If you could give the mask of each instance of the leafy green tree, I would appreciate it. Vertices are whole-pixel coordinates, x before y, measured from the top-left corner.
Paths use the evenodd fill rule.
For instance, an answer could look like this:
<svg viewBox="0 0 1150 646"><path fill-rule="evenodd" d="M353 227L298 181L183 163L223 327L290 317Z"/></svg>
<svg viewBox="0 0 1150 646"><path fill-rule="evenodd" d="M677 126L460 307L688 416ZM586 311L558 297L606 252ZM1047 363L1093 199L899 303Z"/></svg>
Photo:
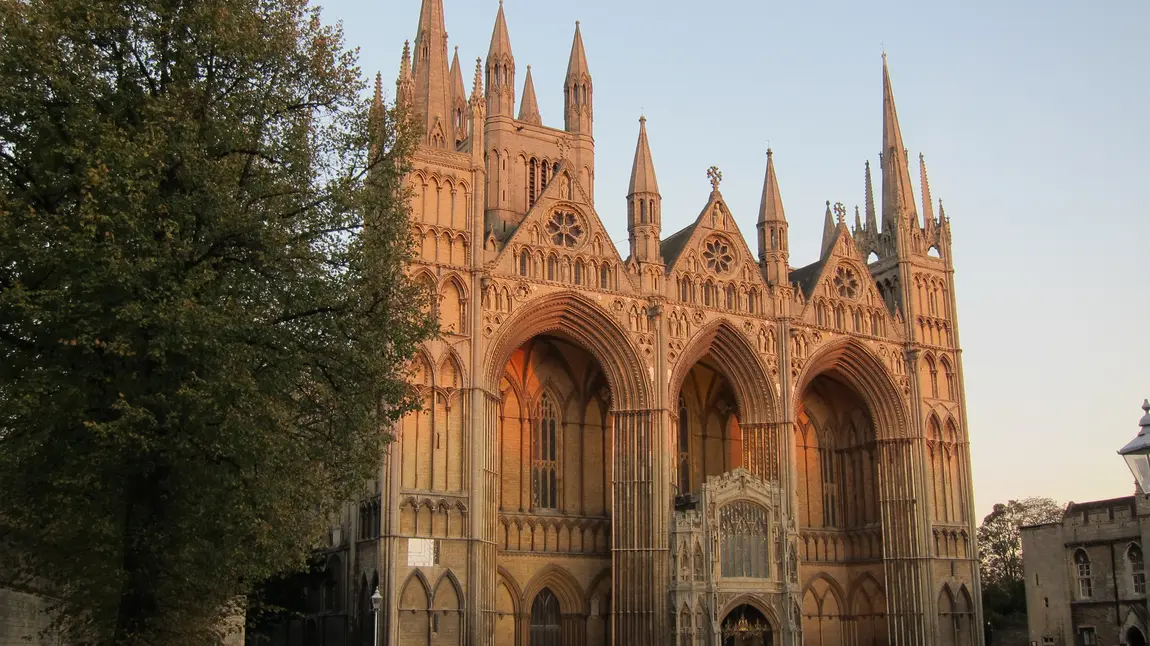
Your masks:
<svg viewBox="0 0 1150 646"><path fill-rule="evenodd" d="M414 140L395 112L367 102L355 52L345 49L339 26L326 26L304 0L0 0L0 437L0 571L58 600L58 628L74 643L133 646L213 643L231 602L268 576L304 567L332 512L377 472L389 425L414 405L405 382L407 361L433 328L422 312L424 298L403 273L411 249L403 181Z"/></svg>
<svg viewBox="0 0 1150 646"><path fill-rule="evenodd" d="M978 535L983 603L988 619L1000 625L1025 616L1026 610L1021 534L1019 527L1062 520L1064 506L1049 498L1032 497L994 505L992 512L985 517L978 531Z"/></svg>

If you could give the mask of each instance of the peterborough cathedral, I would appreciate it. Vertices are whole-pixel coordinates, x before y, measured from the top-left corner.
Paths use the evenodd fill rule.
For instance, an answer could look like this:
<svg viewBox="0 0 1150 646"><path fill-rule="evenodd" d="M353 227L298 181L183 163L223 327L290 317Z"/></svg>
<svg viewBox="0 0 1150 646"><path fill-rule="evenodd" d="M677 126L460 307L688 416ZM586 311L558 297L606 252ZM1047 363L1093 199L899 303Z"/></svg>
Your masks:
<svg viewBox="0 0 1150 646"><path fill-rule="evenodd" d="M356 643L371 644L376 625L380 644L467 646L974 645L983 643L968 437L948 218L932 201L923 160L914 186L884 55L882 144L876 197L867 161L862 209L827 204L818 261L799 268L789 264L788 227L776 161L768 150L754 248L739 230L720 189L722 175L713 167L694 222L676 233L662 230L663 207L645 121L641 117L628 193L596 200L593 73L577 22L563 89L562 128L544 125L530 68L517 64L501 3L486 58L478 60L468 89L458 53L450 57L442 0L424 0L414 41L404 48L396 95L424 134L409 179L417 254L411 274L438 295L434 305L442 333L417 356L411 377L424 403L396 428L375 492L358 505L330 553L341 580L333 602L345 607ZM630 247L620 255L602 222L625 211ZM371 598L377 587L382 598L374 617Z"/></svg>

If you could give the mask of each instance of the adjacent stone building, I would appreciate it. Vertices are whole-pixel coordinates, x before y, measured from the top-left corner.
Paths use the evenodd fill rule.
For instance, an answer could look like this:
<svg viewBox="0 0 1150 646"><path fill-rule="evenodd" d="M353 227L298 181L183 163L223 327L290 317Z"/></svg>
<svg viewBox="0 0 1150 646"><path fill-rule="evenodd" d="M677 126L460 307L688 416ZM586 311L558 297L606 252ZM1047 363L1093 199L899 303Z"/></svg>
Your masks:
<svg viewBox="0 0 1150 646"><path fill-rule="evenodd" d="M667 236L662 227L664 210L645 120L641 118L628 194L596 199L593 69L577 22L565 78L546 85L564 94L561 128L544 124L531 71L514 57L504 7L499 6L486 60L479 59L468 91L458 53L450 57L442 0L424 0L413 46L405 45L396 92L424 136L409 179L418 256L410 271L435 295L442 337L426 344L411 374L424 406L400 424L377 483L332 539L329 582L316 591L331 610L316 617L348 617L351 640L366 645L372 640L371 593L381 590L380 643L395 645L600 646L837 645L968 645L982 642L968 442L949 221L931 197L920 155L921 206L916 201L885 59L882 66L882 148L877 192L867 162L851 229L842 203L795 223L824 228L815 263L792 267L777 161L768 150L754 248L750 247L721 191L722 172L712 166L692 224ZM628 247L621 256L604 226L604 219L627 223ZM317 620L310 634L333 645Z"/></svg>
<svg viewBox="0 0 1150 646"><path fill-rule="evenodd" d="M1022 542L1030 642L1041 646L1110 645L1146 646L1150 620L1147 603L1145 562L1143 553L1144 537L1150 534L1150 497L1139 494L1118 499L1069 504L1061 521L1022 528Z"/></svg>

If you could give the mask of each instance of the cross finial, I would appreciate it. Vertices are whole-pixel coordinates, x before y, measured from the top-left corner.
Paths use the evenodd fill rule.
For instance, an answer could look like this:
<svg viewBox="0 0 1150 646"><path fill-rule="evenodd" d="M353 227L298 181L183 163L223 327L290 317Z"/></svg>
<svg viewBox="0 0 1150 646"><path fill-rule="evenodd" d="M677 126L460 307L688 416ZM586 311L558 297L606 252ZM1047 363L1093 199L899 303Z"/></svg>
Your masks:
<svg viewBox="0 0 1150 646"><path fill-rule="evenodd" d="M568 142L565 137L561 137L557 138L556 143L560 156L562 160L566 161L570 147Z"/></svg>
<svg viewBox="0 0 1150 646"><path fill-rule="evenodd" d="M834 211L838 224L843 224L845 219L846 209L842 202L837 202L834 206Z"/></svg>
<svg viewBox="0 0 1150 646"><path fill-rule="evenodd" d="M714 191L718 191L722 178L722 174L717 166L712 166L707 170L707 175L712 185Z"/></svg>

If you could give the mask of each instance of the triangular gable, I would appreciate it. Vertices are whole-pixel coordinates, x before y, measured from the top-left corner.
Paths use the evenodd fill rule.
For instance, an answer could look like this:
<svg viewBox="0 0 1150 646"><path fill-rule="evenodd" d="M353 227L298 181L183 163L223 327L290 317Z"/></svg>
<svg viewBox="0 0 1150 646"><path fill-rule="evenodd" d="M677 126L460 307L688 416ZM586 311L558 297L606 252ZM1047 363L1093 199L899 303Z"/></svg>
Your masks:
<svg viewBox="0 0 1150 646"><path fill-rule="evenodd" d="M662 249L668 275L677 271L693 274L712 274L721 279L737 279L755 284L765 290L766 286L757 262L721 194L716 190L711 193L707 203L693 224L673 235L664 242ZM716 271L713 257L715 249L707 249L716 242L725 243L732 257L728 270Z"/></svg>
<svg viewBox="0 0 1150 646"><path fill-rule="evenodd" d="M846 225L840 221L823 258L815 264L792 272L791 279L799 282L807 301L800 320L810 325L841 330L845 332L861 332L889 338L902 338L902 330L889 312L862 256ZM885 332L875 334L872 316L882 316ZM860 317L858 330L853 315L857 311Z"/></svg>
<svg viewBox="0 0 1150 646"><path fill-rule="evenodd" d="M565 160L519 225L506 241L495 263L495 272L510 275L520 275L519 254L525 247L530 248L533 254L554 254L572 263L578 260L608 261L613 267L613 274L618 274L618 290L624 293L635 292L635 287L625 269L623 260L597 213L588 194L569 167ZM574 217L552 222L559 211ZM598 281L585 280L580 283L587 286L597 285Z"/></svg>

